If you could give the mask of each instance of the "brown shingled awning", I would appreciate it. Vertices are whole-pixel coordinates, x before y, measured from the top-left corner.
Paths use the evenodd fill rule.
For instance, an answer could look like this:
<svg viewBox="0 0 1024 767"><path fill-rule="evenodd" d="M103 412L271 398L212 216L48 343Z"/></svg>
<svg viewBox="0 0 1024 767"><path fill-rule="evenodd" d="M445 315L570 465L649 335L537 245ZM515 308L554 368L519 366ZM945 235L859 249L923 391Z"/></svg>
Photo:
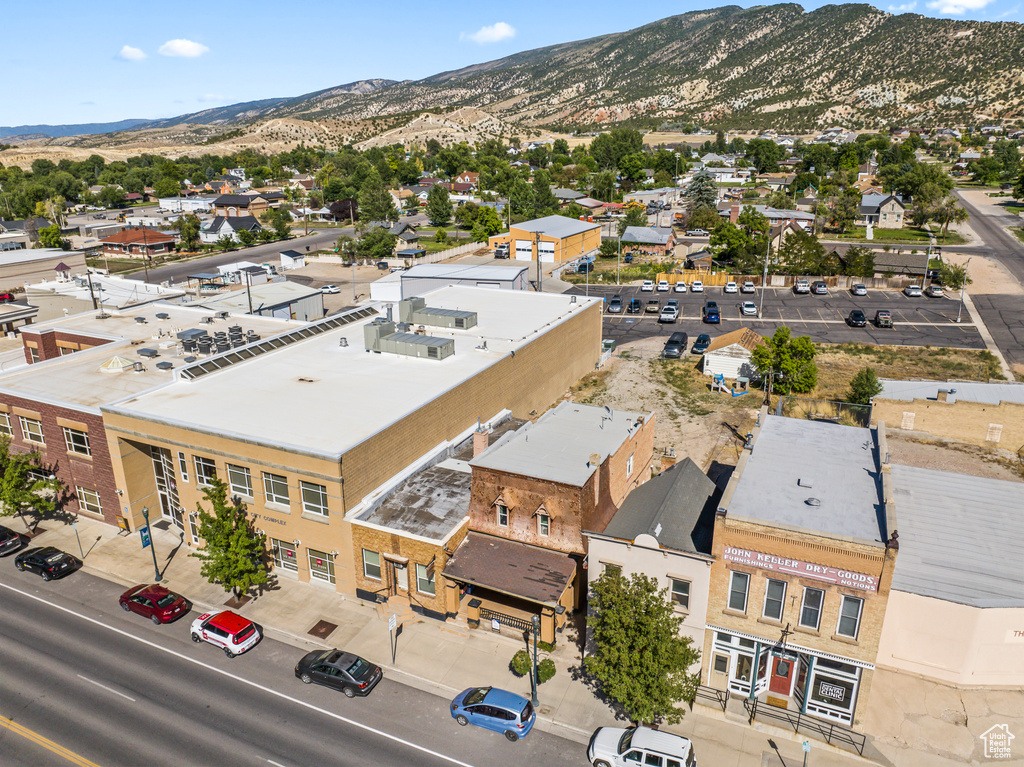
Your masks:
<svg viewBox="0 0 1024 767"><path fill-rule="evenodd" d="M444 576L452 580L489 589L536 603L554 606L571 583L576 571L576 562L565 554L493 536L470 532L444 568Z"/></svg>

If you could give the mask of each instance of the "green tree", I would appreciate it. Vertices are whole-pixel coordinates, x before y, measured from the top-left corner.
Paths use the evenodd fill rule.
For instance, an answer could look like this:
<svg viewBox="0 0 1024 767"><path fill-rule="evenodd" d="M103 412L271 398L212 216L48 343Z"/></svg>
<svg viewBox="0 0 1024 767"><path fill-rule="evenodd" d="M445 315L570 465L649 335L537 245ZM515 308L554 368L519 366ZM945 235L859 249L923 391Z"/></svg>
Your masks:
<svg viewBox="0 0 1024 767"><path fill-rule="evenodd" d="M617 254L619 249L616 241L611 239L607 239L600 242L599 251L602 256L609 257Z"/></svg>
<svg viewBox="0 0 1024 767"><path fill-rule="evenodd" d="M853 378L850 383L850 388L845 397L847 402L860 405L869 405L872 398L883 391L883 387L874 371L871 367L863 367Z"/></svg>
<svg viewBox="0 0 1024 767"><path fill-rule="evenodd" d="M387 190L376 167L371 167L359 191L358 197L360 218L364 221L398 221L399 214L391 196Z"/></svg>
<svg viewBox="0 0 1024 767"><path fill-rule="evenodd" d="M1018 178L1012 192L1014 199L1024 199L1024 171Z"/></svg>
<svg viewBox="0 0 1024 767"><path fill-rule="evenodd" d="M69 240L62 237L59 227L55 224L43 228L38 231L39 243L43 248L57 248L63 250L70 250L71 245Z"/></svg>
<svg viewBox="0 0 1024 767"><path fill-rule="evenodd" d="M31 511L40 516L47 513L52 513L57 507L63 484L56 478L43 478L44 474L41 470L40 457L38 452L20 453L11 453L10 448L10 437L0 434L0 517L18 515L24 519L26 513Z"/></svg>
<svg viewBox="0 0 1024 767"><path fill-rule="evenodd" d="M559 204L558 198L554 194L551 188L550 176L547 171L539 170L534 173L533 186L534 217L538 218L553 214L558 210Z"/></svg>
<svg viewBox="0 0 1024 767"><path fill-rule="evenodd" d="M360 238L356 246L356 251L360 258L377 260L392 257L398 237L382 227L375 227Z"/></svg>
<svg viewBox="0 0 1024 767"><path fill-rule="evenodd" d="M779 168L778 161L785 157L785 149L769 139L753 139L746 144L746 156L753 164L759 174L777 172Z"/></svg>
<svg viewBox="0 0 1024 767"><path fill-rule="evenodd" d="M178 182L171 178L161 178L153 185L154 194L159 198L165 198L174 197L180 192L180 186Z"/></svg>
<svg viewBox="0 0 1024 767"><path fill-rule="evenodd" d="M256 241L256 235L252 232L246 229L240 229L236 235L238 240L242 247L247 248L252 247Z"/></svg>
<svg viewBox="0 0 1024 767"><path fill-rule="evenodd" d="M845 256L845 275L869 278L874 276L875 269L874 264L874 251L869 248L861 246L854 246L847 250Z"/></svg>
<svg viewBox="0 0 1024 767"><path fill-rule="evenodd" d="M215 246L220 249L226 251L234 250L237 244L235 240L229 235L224 235L215 242Z"/></svg>
<svg viewBox="0 0 1024 767"><path fill-rule="evenodd" d="M951 195L943 200L933 211L931 216L932 220L940 225L942 232L942 240L944 243L950 223L963 223L968 219L969 215L967 211L960 205L958 199Z"/></svg>
<svg viewBox="0 0 1024 767"><path fill-rule="evenodd" d="M780 262L787 274L798 274L821 275L831 273L832 269L826 257L826 251L824 247L812 233L801 231L788 233L779 249L778 256Z"/></svg>
<svg viewBox="0 0 1024 767"><path fill-rule="evenodd" d="M181 244L184 250L193 251L198 247L201 224L200 220L195 213L189 213L181 216L174 222L173 227L179 232Z"/></svg>
<svg viewBox="0 0 1024 767"><path fill-rule="evenodd" d="M593 631L595 652L584 660L585 668L599 683L606 694L621 705L631 720L643 723L678 723L685 712L676 705L680 702L693 702L700 677L688 671L701 657L690 637L680 635L681 617L677 615L665 589L659 590L656 580L637 573L627 579L616 573L606 572L592 585L590 604L593 614L587 624Z"/></svg>
<svg viewBox="0 0 1024 767"><path fill-rule="evenodd" d="M814 361L816 350L812 341L807 337L792 338L790 329L785 326L779 326L772 337L754 348L751 359L752 364L766 387L770 385L775 393L782 394L809 392L817 385L817 367Z"/></svg>
<svg viewBox="0 0 1024 767"><path fill-rule="evenodd" d="M723 219L718 213L716 209L702 206L692 211L689 216L688 223L688 227L692 229L696 228L700 228L711 231L723 223Z"/></svg>
<svg viewBox="0 0 1024 767"><path fill-rule="evenodd" d="M453 213L453 208L448 191L447 189L439 184L435 184L428 193L426 208L426 212L431 225L438 226L444 226L450 223Z"/></svg>
<svg viewBox="0 0 1024 767"><path fill-rule="evenodd" d="M991 156L985 156L976 161L972 162L968 167L968 171L973 174L973 180L978 183L985 186L992 186L998 183L1001 175L1003 166L998 158Z"/></svg>
<svg viewBox="0 0 1024 767"><path fill-rule="evenodd" d="M704 169L695 174L685 191L684 196L689 200L691 211L696 211L702 208L716 209L718 194L718 190L713 176Z"/></svg>
<svg viewBox="0 0 1024 767"><path fill-rule="evenodd" d="M124 191L115 186L104 186L100 192L98 198L101 204L108 208L118 207L124 203Z"/></svg>
<svg viewBox="0 0 1024 767"><path fill-rule="evenodd" d="M626 214L619 220L618 227L618 232L620 239L625 232L627 227L649 227L648 218L644 207L640 206L630 206L627 210Z"/></svg>
<svg viewBox="0 0 1024 767"><path fill-rule="evenodd" d="M859 197L848 194L842 194L832 200L831 219L832 226L839 232L846 232L853 223L859 213Z"/></svg>
<svg viewBox="0 0 1024 767"><path fill-rule="evenodd" d="M246 512L246 505L237 499L229 501L227 484L215 477L208 487L203 488L203 494L211 510L206 510L201 503L197 504L198 534L204 545L191 555L201 560L201 574L211 583L218 583L237 598L241 596L254 586L265 584L269 578L264 557L265 553L266 536L256 531Z"/></svg>
<svg viewBox="0 0 1024 767"><path fill-rule="evenodd" d="M472 239L477 242L487 242L489 237L499 233L503 228L503 224L494 207L485 205L479 207L471 226Z"/></svg>
<svg viewBox="0 0 1024 767"><path fill-rule="evenodd" d="M940 270L940 277L943 285L955 291L971 284L973 281L967 272L967 268L966 264L954 264L943 261Z"/></svg>

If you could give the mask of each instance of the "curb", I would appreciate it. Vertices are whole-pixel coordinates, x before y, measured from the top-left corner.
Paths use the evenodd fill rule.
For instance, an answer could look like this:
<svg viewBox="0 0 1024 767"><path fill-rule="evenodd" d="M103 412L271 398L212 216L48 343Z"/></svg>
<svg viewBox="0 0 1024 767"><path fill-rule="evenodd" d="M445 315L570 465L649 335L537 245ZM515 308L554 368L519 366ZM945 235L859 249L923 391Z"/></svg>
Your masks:
<svg viewBox="0 0 1024 767"><path fill-rule="evenodd" d="M978 331L985 343L987 348L997 359L999 363L1003 374L1007 381L1015 381L1016 379L980 315L977 311L969 294L965 291L963 295L964 304L971 316Z"/></svg>

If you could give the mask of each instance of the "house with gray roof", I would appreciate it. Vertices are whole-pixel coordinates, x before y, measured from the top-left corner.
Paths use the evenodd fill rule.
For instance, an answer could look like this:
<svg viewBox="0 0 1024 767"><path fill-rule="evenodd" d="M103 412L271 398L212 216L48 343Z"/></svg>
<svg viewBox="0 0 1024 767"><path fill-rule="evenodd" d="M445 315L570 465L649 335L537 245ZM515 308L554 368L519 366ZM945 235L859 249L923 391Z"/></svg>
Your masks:
<svg viewBox="0 0 1024 767"><path fill-rule="evenodd" d="M672 253L675 245L674 235L671 228L647 227L631 227L626 228L620 240L623 252L638 252L667 255Z"/></svg>
<svg viewBox="0 0 1024 767"><path fill-rule="evenodd" d="M585 197L586 195L575 190L564 188L552 188L552 192L557 199L562 203L565 204Z"/></svg>
<svg viewBox="0 0 1024 767"><path fill-rule="evenodd" d="M885 229L897 229L903 227L906 206L900 197L890 194L864 194L861 199L857 223L861 225L870 225Z"/></svg>
<svg viewBox="0 0 1024 767"><path fill-rule="evenodd" d="M631 492L603 532L584 530L589 546L588 580L592 584L609 570L628 576L638 572L654 579L667 593L677 614L684 619L680 631L693 639L695 648L703 645L708 596L713 528L714 506L718 496L715 483L688 457Z"/></svg>

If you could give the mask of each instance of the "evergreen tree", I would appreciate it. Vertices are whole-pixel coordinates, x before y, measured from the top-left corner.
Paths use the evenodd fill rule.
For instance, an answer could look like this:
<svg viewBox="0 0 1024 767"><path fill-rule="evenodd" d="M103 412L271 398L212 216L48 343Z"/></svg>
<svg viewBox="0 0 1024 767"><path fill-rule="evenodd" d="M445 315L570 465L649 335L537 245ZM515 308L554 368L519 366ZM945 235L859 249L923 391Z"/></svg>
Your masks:
<svg viewBox="0 0 1024 767"><path fill-rule="evenodd" d="M438 226L445 226L452 220L453 208L447 189L439 184L435 184L429 191L427 199L426 212L431 225Z"/></svg>
<svg viewBox="0 0 1024 767"><path fill-rule="evenodd" d="M692 212L704 208L715 209L717 204L718 190L712 175L705 170L700 170L693 178L685 191L685 197L689 199Z"/></svg>
<svg viewBox="0 0 1024 767"><path fill-rule="evenodd" d="M264 560L266 536L256 531L246 512L246 505L237 500L229 502L227 485L215 477L209 486L203 489L203 494L210 507L209 512L197 503L198 534L203 543L203 547L191 555L201 559L201 573L211 583L218 583L237 598L241 596L253 586L266 583L268 579L267 567Z"/></svg>
<svg viewBox="0 0 1024 767"><path fill-rule="evenodd" d="M376 167L371 166L359 191L358 197L360 217L363 221L398 221L399 213L390 194L387 190Z"/></svg>
<svg viewBox="0 0 1024 767"><path fill-rule="evenodd" d="M871 367L864 367L851 379L850 389L846 395L846 401L853 404L869 405L872 398L882 392L883 388L874 371Z"/></svg>
<svg viewBox="0 0 1024 767"><path fill-rule="evenodd" d="M558 210L559 201L552 191L548 171L535 171L533 183L534 217L538 218L553 214Z"/></svg>
<svg viewBox="0 0 1024 767"><path fill-rule="evenodd" d="M606 694L622 706L631 720L642 723L678 723L685 713L676 704L682 701L693 702L700 677L688 671L699 659L700 651L694 648L690 637L680 635L681 617L677 615L665 589L659 589L656 581L642 574L634 574L628 579L617 573L606 573L591 586L591 607L594 615L588 620L588 627L592 628L595 652L584 661L586 670L595 677Z"/></svg>

